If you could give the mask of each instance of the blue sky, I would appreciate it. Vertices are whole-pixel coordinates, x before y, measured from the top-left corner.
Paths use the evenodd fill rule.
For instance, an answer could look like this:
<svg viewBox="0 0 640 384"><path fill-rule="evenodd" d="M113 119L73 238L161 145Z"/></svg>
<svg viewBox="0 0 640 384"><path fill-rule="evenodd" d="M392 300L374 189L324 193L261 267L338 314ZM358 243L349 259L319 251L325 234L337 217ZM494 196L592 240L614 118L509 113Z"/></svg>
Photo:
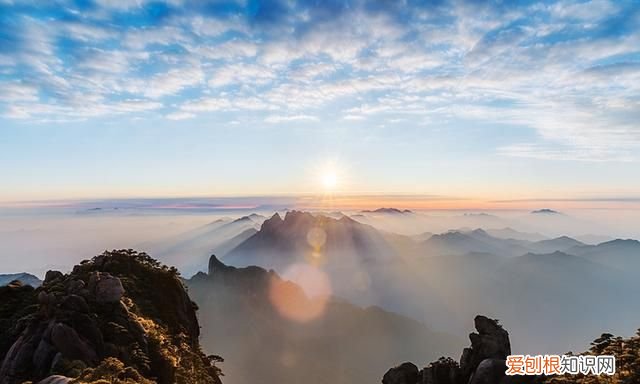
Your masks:
<svg viewBox="0 0 640 384"><path fill-rule="evenodd" d="M184 1L156 2L119 0L39 2L0 0L0 201L89 197L273 195L317 193L323 173L334 172L339 180L334 193L417 194L498 199L640 197L640 3L633 1L501 2L393 1Z"/></svg>

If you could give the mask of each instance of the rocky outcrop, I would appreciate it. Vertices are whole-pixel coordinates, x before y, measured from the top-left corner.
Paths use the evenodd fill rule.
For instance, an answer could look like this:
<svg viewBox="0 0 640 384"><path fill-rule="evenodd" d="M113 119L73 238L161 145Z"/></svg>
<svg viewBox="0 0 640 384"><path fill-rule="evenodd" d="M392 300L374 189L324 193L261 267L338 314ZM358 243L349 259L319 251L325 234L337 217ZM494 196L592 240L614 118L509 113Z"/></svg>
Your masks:
<svg viewBox="0 0 640 384"><path fill-rule="evenodd" d="M214 360L201 352L198 341L199 329L195 308L175 270L161 265L147 255L128 250L105 253L77 266L68 275L55 271L48 271L42 286L36 289L29 286L15 285L0 288L0 321L4 327L0 331L0 384L15 384L27 381L51 384L68 382L75 377L82 383L103 380L114 383L203 383L218 384L220 371L213 364Z"/></svg>
<svg viewBox="0 0 640 384"><path fill-rule="evenodd" d="M388 371L384 376L382 382L384 384L512 384L513 378L505 375L506 367L506 359L511 353L511 347L508 333L497 321L478 314L474 320L476 332L469 334L471 346L464 349L459 363L450 358L442 358L418 372L413 363L405 363ZM517 376L517 382L522 384L535 383L539 378L528 376Z"/></svg>

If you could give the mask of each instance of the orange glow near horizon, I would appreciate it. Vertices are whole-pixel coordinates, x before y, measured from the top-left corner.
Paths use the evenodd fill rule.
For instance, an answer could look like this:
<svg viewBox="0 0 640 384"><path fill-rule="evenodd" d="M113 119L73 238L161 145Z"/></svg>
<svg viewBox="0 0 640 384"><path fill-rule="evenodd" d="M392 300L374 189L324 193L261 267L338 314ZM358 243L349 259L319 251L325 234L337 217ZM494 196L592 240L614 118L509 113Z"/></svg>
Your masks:
<svg viewBox="0 0 640 384"><path fill-rule="evenodd" d="M124 201L136 199L207 199L228 199L229 201L216 207L220 210L260 210L260 199L290 199L291 203L286 204L288 209L308 210L341 211L372 210L385 207L390 208L418 210L531 210L543 208L549 208L558 210L587 209L636 210L640 209L640 199L596 199L564 197L528 198L515 195L509 198L501 197L490 197L441 196L412 194L349 194L331 190L325 190L319 194L264 195L255 197L255 202L250 201L253 196L214 196L208 195L116 198L99 198L35 200L13 201L0 202L0 208L38 209L51 208L74 208L76 203L86 203L112 200L115 202L120 200ZM174 204L165 204L152 206L157 209L194 210L199 210L200 206L178 201ZM232 202L237 198L245 199L244 203ZM322 183L322 178L317 179Z"/></svg>
<svg viewBox="0 0 640 384"><path fill-rule="evenodd" d="M413 195L344 195L326 194L320 197L309 196L300 198L299 209L333 210L371 210L384 207L400 209L421 210L531 210L547 208L562 210L579 209L640 209L640 201L616 201L562 198L522 199L515 198L511 199L496 199L440 197L436 197Z"/></svg>

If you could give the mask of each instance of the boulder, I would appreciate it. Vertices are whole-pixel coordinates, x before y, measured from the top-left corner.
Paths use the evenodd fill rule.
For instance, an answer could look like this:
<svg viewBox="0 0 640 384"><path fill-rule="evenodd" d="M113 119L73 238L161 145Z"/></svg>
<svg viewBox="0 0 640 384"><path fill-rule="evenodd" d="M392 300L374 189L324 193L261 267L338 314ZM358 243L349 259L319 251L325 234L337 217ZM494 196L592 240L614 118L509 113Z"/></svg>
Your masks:
<svg viewBox="0 0 640 384"><path fill-rule="evenodd" d="M53 270L48 270L45 275L45 279L43 283L46 284L50 283L55 280L64 276L62 272Z"/></svg>
<svg viewBox="0 0 640 384"><path fill-rule="evenodd" d="M419 372L417 367L414 363L406 362L388 370L383 377L382 382L384 384L418 384Z"/></svg>
<svg viewBox="0 0 640 384"><path fill-rule="evenodd" d="M100 273L98 272L91 275L89 286L93 288L95 296L97 302L102 303L116 303L120 301L125 291L120 279L107 273Z"/></svg>

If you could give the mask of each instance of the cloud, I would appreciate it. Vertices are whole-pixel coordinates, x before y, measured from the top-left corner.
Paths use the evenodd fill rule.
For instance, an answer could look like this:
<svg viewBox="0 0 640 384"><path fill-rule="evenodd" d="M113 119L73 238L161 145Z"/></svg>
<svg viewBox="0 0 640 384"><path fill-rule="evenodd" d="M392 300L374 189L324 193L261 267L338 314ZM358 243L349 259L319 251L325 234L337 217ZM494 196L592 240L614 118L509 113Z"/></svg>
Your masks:
<svg viewBox="0 0 640 384"><path fill-rule="evenodd" d="M276 124L286 122L298 122L300 121L305 122L314 121L318 121L318 118L316 116L306 115L298 114L300 115L270 115L263 120L267 123Z"/></svg>
<svg viewBox="0 0 640 384"><path fill-rule="evenodd" d="M17 82L15 83L9 83L3 85L2 92L0 92L0 101L18 101L22 102L27 101L36 101L39 99L38 95L38 91L36 87L31 85L22 84L22 83Z"/></svg>
<svg viewBox="0 0 640 384"><path fill-rule="evenodd" d="M445 121L462 129L474 120L487 124L510 124L529 129L529 136L495 148L500 155L554 159L629 160L640 148L640 122L639 86L640 4L602 0L535 3L440 2L421 5L356 0L348 3L305 1L228 2L222 5L177 0L162 4L141 0L102 0L83 10L73 1L37 9L12 3L3 5L5 16L0 22L0 84L0 109L4 118L40 119L47 118L108 118L113 114L143 114L153 109L168 119L192 118L201 113L226 112L232 121L251 116L272 124L296 121L295 117L308 116L323 119L394 121L401 117L416 125L428 116L430 122Z"/></svg>
<svg viewBox="0 0 640 384"><path fill-rule="evenodd" d="M238 64L233 66L227 66L219 67L213 70L208 82L211 87L219 87L231 84L244 84L248 83L254 85L261 85L269 82L276 78L276 73L269 67L252 64Z"/></svg>
<svg viewBox="0 0 640 384"><path fill-rule="evenodd" d="M192 113L184 112L174 112L166 115L165 117L170 120L183 120L190 119L196 117L196 115Z"/></svg>

